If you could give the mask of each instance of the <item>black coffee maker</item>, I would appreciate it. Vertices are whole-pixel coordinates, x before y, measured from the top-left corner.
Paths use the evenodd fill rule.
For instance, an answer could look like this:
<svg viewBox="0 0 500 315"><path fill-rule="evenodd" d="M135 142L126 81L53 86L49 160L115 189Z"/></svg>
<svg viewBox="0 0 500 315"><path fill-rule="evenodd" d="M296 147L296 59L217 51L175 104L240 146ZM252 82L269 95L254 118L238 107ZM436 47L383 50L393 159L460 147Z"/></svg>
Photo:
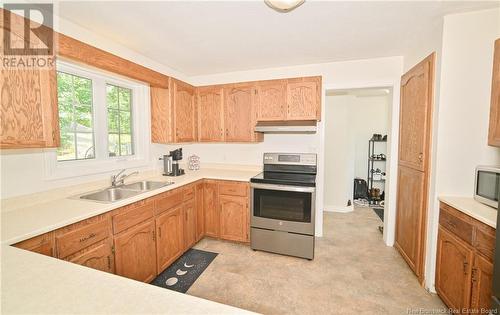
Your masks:
<svg viewBox="0 0 500 315"><path fill-rule="evenodd" d="M163 160L164 164L164 176L179 176L185 174L184 170L179 167L178 161L182 160L183 155L182 154L182 148L180 148L173 151L172 152L171 150L169 155L165 155L159 160Z"/></svg>

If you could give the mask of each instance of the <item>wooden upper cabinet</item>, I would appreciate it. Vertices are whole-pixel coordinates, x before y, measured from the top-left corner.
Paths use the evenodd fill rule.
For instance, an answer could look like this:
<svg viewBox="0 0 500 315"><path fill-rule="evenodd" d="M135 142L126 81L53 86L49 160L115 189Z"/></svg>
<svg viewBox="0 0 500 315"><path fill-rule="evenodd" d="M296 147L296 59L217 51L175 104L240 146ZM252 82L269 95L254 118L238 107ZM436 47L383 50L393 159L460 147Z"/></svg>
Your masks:
<svg viewBox="0 0 500 315"><path fill-rule="evenodd" d="M162 272L166 268L182 254L184 250L184 230L183 211L182 206L178 206L171 209L156 218L156 227L157 241L156 245L158 273Z"/></svg>
<svg viewBox="0 0 500 315"><path fill-rule="evenodd" d="M225 141L228 142L243 142L262 141L261 135L260 135L254 131L256 122L255 105L255 97L256 93L255 84L251 83L244 83L240 84L231 84L224 87L224 109Z"/></svg>
<svg viewBox="0 0 500 315"><path fill-rule="evenodd" d="M445 303L451 308L459 310L470 307L470 301L471 293L470 286L473 258L473 251L468 247L466 243L454 236L443 228L439 226L438 238L436 276L436 290Z"/></svg>
<svg viewBox="0 0 500 315"><path fill-rule="evenodd" d="M320 120L321 116L321 77L307 77L303 78L287 79L286 97L287 107L287 111L286 120Z"/></svg>
<svg viewBox="0 0 500 315"><path fill-rule="evenodd" d="M195 99L195 88L188 84L172 78L172 81L173 119L174 123L174 142L193 142L197 140L197 125Z"/></svg>
<svg viewBox="0 0 500 315"><path fill-rule="evenodd" d="M202 87L197 89L198 128L198 140L201 142L220 142L224 141L224 114L223 91L222 86L211 86L209 87Z"/></svg>
<svg viewBox="0 0 500 315"><path fill-rule="evenodd" d="M493 66L493 71L491 93L490 116L489 124L489 128L488 145L500 147L500 38L495 41L494 55Z"/></svg>
<svg viewBox="0 0 500 315"><path fill-rule="evenodd" d="M29 56L14 56L25 61L33 57L45 59L48 66L42 67L26 67L18 65L14 67L7 66L2 63L0 67L1 73L0 77L1 99L0 132L0 148L6 149L58 147L60 142L58 115L57 82L55 63L55 54L50 55ZM13 30L23 30L24 18L11 13L11 22L13 27L7 29L7 24L2 23L1 31L11 33L11 43L17 47L24 47L24 34ZM37 36L31 36L31 47L40 47ZM40 31L44 33L48 32L48 28L41 28ZM14 27L17 23L20 27ZM3 9L0 14L4 14Z"/></svg>
<svg viewBox="0 0 500 315"><path fill-rule="evenodd" d="M287 116L286 91L286 80L272 80L270 81L262 81L257 84L257 120L262 121L282 121L286 120Z"/></svg>
<svg viewBox="0 0 500 315"><path fill-rule="evenodd" d="M55 257L55 245L54 232L48 232L50 233L43 234L21 242L14 244L15 247L34 252L44 255L49 256Z"/></svg>
<svg viewBox="0 0 500 315"><path fill-rule="evenodd" d="M116 274L129 278L149 283L157 276L156 259L155 226L154 219L136 225L114 237L115 254Z"/></svg>
<svg viewBox="0 0 500 315"><path fill-rule="evenodd" d="M168 88L154 87L150 87L151 99L151 141L154 143L159 143L164 144L173 142L173 124L170 93Z"/></svg>
<svg viewBox="0 0 500 315"><path fill-rule="evenodd" d="M434 70L435 54L433 53L402 76L401 84L400 121L399 156L399 164L422 171L426 170L429 163L429 151L431 135L431 124L433 101L434 75Z"/></svg>

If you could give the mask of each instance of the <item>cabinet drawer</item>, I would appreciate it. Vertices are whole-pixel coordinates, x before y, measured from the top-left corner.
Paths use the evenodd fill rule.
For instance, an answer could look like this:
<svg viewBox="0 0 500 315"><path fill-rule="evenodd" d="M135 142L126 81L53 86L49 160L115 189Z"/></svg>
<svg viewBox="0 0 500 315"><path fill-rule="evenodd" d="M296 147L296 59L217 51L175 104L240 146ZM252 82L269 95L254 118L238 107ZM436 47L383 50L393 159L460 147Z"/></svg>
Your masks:
<svg viewBox="0 0 500 315"><path fill-rule="evenodd" d="M185 188L184 189L184 200L189 200L194 198L195 194L195 187L196 186L192 185Z"/></svg>
<svg viewBox="0 0 500 315"><path fill-rule="evenodd" d="M447 211L443 208L441 209L439 220L439 224L469 244L472 245L473 232L473 228L472 224L454 215Z"/></svg>
<svg viewBox="0 0 500 315"><path fill-rule="evenodd" d="M224 182L219 184L219 193L222 195L243 196L243 197L247 196L248 189L248 185L247 183L239 182L230 183L228 182Z"/></svg>
<svg viewBox="0 0 500 315"><path fill-rule="evenodd" d="M166 193L162 196L156 199L155 202L155 214L157 215L176 206L177 205L181 204L183 201L183 189L176 189L174 190Z"/></svg>
<svg viewBox="0 0 500 315"><path fill-rule="evenodd" d="M119 233L154 216L154 202L150 201L141 204L136 207L130 208L130 210L125 210L124 212L120 212L113 217L113 230L114 234Z"/></svg>
<svg viewBox="0 0 500 315"><path fill-rule="evenodd" d="M495 235L494 231L489 231L485 229L480 228L476 228L476 235L474 239L474 246L478 252L482 254L486 257L492 260L494 259L495 245Z"/></svg>
<svg viewBox="0 0 500 315"><path fill-rule="evenodd" d="M57 231L56 234L56 245L58 258L63 258L106 238L110 236L108 216L96 222L89 222L83 221Z"/></svg>

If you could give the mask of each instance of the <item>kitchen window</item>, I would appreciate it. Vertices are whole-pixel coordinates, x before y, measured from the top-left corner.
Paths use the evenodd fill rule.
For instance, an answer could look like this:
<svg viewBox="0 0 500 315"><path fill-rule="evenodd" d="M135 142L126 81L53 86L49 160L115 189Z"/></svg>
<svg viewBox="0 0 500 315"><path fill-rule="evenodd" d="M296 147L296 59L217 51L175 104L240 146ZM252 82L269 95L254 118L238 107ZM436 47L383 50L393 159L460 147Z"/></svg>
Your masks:
<svg viewBox="0 0 500 315"><path fill-rule="evenodd" d="M92 159L95 157L94 142L93 117L93 103L92 80L82 77L58 71L57 75L59 118L61 144L57 151L57 159L60 161Z"/></svg>
<svg viewBox="0 0 500 315"><path fill-rule="evenodd" d="M108 129L108 140L109 156L120 156L133 155L133 141L131 125L132 126L131 100L132 93L131 89L125 88L107 83L107 107Z"/></svg>
<svg viewBox="0 0 500 315"><path fill-rule="evenodd" d="M53 179L108 172L119 169L143 166L147 165L149 152L149 86L108 73L63 62L57 62L57 74L59 118L61 145L56 151L50 150L46 155L46 179Z"/></svg>

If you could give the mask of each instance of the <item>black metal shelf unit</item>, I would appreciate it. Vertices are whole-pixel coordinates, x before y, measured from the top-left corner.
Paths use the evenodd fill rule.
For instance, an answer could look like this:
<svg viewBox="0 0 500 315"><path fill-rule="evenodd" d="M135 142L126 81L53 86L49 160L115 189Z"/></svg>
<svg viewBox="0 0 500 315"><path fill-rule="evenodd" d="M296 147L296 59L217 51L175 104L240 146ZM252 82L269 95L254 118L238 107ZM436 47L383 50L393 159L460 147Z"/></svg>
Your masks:
<svg viewBox="0 0 500 315"><path fill-rule="evenodd" d="M377 155L381 155L375 153L375 144L381 142L387 142L387 140L376 140L372 138L369 140L368 147L368 173L367 178L368 196L369 202L377 204L380 199L376 200L371 197L370 192L372 190L374 182L385 182L385 179L374 179L374 175L376 163L386 163L386 157L384 154L384 158L376 158Z"/></svg>

